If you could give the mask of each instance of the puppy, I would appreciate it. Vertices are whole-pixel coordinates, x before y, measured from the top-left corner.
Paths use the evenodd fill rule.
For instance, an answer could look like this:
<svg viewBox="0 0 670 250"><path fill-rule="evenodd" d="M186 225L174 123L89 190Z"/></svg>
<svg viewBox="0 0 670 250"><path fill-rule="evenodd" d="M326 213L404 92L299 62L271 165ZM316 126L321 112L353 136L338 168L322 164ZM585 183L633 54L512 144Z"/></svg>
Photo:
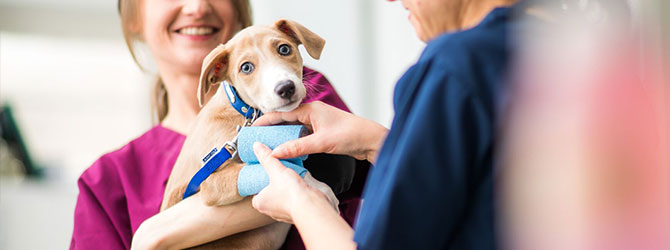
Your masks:
<svg viewBox="0 0 670 250"><path fill-rule="evenodd" d="M231 104L223 87L219 87L218 91L210 91L224 80L235 88L239 97L250 106L264 113L275 111L289 111L295 109L307 94L302 80L303 66L298 47L301 43L311 57L318 59L325 43L323 39L296 22L281 19L270 26L251 26L239 32L230 41L215 48L204 60L198 90L198 99L201 106L206 103L198 115L179 155L168 181L161 207L162 211L181 201L188 182L202 166L201 160L212 148L221 146L235 137L237 133L236 126L245 124L245 119ZM200 185L199 193L208 206L223 206L237 202L243 199L238 193L237 186L238 173L244 165L237 156L223 164ZM282 245L290 225L276 223L265 227L238 234L201 246L205 248L244 249L277 249ZM307 174L304 179L309 184L325 193L334 204L338 201L330 188Z"/></svg>

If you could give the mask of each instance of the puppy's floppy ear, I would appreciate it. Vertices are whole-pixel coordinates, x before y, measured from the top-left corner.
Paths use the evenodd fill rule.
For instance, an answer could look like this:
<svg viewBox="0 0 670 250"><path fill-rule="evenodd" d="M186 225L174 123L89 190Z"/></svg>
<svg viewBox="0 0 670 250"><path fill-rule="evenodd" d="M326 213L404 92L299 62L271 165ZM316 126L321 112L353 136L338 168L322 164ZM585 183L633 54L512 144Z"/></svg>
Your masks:
<svg viewBox="0 0 670 250"><path fill-rule="evenodd" d="M298 44L303 44L306 50L311 57L315 59L319 59L323 48L325 44L325 40L298 23L290 20L284 19L280 19L274 23L274 27L280 31L295 39Z"/></svg>
<svg viewBox="0 0 670 250"><path fill-rule="evenodd" d="M222 81L227 79L227 70L229 63L228 59L229 51L224 44L220 44L206 56L203 62L197 94L199 105L202 107L205 102L206 95L214 84L220 84Z"/></svg>

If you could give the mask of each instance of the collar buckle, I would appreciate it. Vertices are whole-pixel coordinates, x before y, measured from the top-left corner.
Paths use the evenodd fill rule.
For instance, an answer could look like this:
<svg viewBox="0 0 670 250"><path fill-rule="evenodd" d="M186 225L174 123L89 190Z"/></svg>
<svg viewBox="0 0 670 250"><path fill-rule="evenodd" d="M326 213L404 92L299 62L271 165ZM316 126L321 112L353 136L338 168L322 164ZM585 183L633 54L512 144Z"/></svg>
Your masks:
<svg viewBox="0 0 670 250"><path fill-rule="evenodd" d="M263 114L259 110L252 107L243 101L239 96L237 92L233 86L224 80L223 85L226 95L234 109L249 121L250 118L252 122L258 117Z"/></svg>

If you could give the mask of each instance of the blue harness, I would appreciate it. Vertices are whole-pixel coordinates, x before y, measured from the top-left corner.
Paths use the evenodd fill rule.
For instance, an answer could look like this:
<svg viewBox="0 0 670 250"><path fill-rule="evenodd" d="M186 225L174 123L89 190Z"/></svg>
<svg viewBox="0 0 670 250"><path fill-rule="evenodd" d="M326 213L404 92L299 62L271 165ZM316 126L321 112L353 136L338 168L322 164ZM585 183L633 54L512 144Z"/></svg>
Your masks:
<svg viewBox="0 0 670 250"><path fill-rule="evenodd" d="M196 193L199 189L200 184L206 179L224 163L235 156L237 153L237 136L232 140L227 142L219 148L212 149L202 160L204 165L192 178L188 184L182 198L185 199ZM224 81L222 86L231 104L241 115L245 117L245 123L241 126L250 126L262 113L258 110L245 103L239 96L233 86ZM242 127L238 126L237 130L239 131Z"/></svg>

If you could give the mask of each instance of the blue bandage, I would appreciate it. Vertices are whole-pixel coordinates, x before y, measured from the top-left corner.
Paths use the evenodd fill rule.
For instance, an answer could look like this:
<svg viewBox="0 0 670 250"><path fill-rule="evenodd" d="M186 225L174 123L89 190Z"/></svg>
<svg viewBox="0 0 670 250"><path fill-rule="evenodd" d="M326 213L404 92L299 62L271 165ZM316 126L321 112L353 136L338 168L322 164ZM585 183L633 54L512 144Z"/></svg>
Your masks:
<svg viewBox="0 0 670 250"><path fill-rule="evenodd" d="M264 169L259 163L253 150L253 143L258 142L262 143L273 149L285 142L297 139L307 134L305 127L301 125L283 125L281 126L249 127L243 127L238 135L238 154L241 160L247 164L239 172L237 185L239 194L243 197L256 194L269 184L269 180L267 174ZM290 159L282 159L281 163L285 166L293 170L302 177L308 172L303 166L303 162L308 156L302 156L302 157Z"/></svg>
<svg viewBox="0 0 670 250"><path fill-rule="evenodd" d="M241 160L248 163L253 162L258 162L258 161L252 147L254 142L260 142L272 149L288 141L297 139L307 134L307 131L305 127L301 125L283 125L279 126L249 127L243 127L238 135L238 154ZM307 156L302 156L299 158L303 161L307 159Z"/></svg>
<svg viewBox="0 0 670 250"><path fill-rule="evenodd" d="M262 165L258 163L253 164L249 163L241 169L239 173L238 180L238 190L239 194L243 197L256 194L269 184L269 178ZM308 172L302 165L301 161L299 165L291 162L282 160L281 163L285 166L292 169L302 177Z"/></svg>

